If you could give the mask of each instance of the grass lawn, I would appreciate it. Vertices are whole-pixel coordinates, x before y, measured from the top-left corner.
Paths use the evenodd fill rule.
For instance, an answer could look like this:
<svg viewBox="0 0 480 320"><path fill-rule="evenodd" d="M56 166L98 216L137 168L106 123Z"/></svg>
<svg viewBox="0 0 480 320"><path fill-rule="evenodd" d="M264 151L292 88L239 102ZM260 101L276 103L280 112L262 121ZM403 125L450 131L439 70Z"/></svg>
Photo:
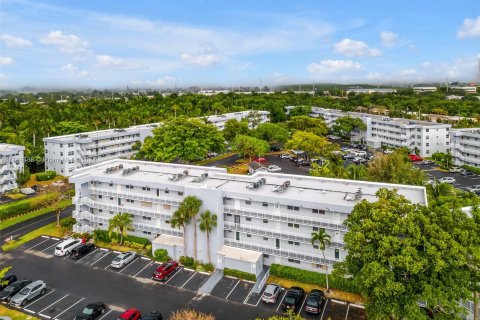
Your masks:
<svg viewBox="0 0 480 320"><path fill-rule="evenodd" d="M143 254L142 250L140 250L136 249L121 245L117 243L106 243L98 241L96 241L95 244L96 246L113 250L114 251L126 252L131 251L135 251L135 252Z"/></svg>
<svg viewBox="0 0 480 320"><path fill-rule="evenodd" d="M13 320L38 320L39 318L33 316L14 310L10 309L3 305L0 305L0 315L9 317Z"/></svg>
<svg viewBox="0 0 480 320"><path fill-rule="evenodd" d="M327 290L326 289L317 285L314 285L281 278L275 276L271 276L267 279L267 283L276 283L280 285L285 288L290 288L296 286L302 288L307 292L309 292L313 289ZM358 294L335 289L330 289L330 293L326 294L326 297L331 298L338 299L343 301L347 301L352 303L356 303L363 304L363 298Z"/></svg>
<svg viewBox="0 0 480 320"><path fill-rule="evenodd" d="M15 217L7 219L3 221L1 221L0 226L0 230L2 230L6 228L16 224L42 215L50 212L54 210L50 207L46 207L46 208L41 209L25 214ZM72 201L71 199L67 199L67 200L62 201L61 206L62 209L70 205L71 205Z"/></svg>
<svg viewBox="0 0 480 320"><path fill-rule="evenodd" d="M197 162L196 164L199 165L205 165L215 161L221 160L227 158L236 154L237 153L229 152L231 153L226 153L218 156L216 157L205 159Z"/></svg>
<svg viewBox="0 0 480 320"><path fill-rule="evenodd" d="M30 180L23 185L22 187L30 187L34 185L39 185L46 186L51 184L52 182L62 180L62 181L66 178L63 176L57 175L56 177L50 180L44 181L37 181L36 178L36 174L32 174Z"/></svg>
<svg viewBox="0 0 480 320"><path fill-rule="evenodd" d="M10 194L6 194L4 195L11 199L15 200L17 199L21 199L26 197L26 195L21 193L8 193Z"/></svg>
<svg viewBox="0 0 480 320"><path fill-rule="evenodd" d="M53 223L38 229L26 234L19 238L11 242L2 245L2 249L5 251L13 250L14 249L29 241L42 235L49 235L54 237L58 237L60 238L64 236L64 230L61 228L56 228L56 222Z"/></svg>
<svg viewBox="0 0 480 320"><path fill-rule="evenodd" d="M235 174L248 174L248 164L246 163L241 163L243 164L238 164L228 168L228 173Z"/></svg>

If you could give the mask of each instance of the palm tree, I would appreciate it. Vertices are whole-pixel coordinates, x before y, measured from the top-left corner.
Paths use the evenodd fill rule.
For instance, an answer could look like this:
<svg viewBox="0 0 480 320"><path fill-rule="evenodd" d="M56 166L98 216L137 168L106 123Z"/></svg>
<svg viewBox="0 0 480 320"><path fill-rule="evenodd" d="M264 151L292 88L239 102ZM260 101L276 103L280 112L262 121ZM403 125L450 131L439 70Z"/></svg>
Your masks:
<svg viewBox="0 0 480 320"><path fill-rule="evenodd" d="M174 213L171 220L171 226L173 227L182 228L184 232L184 250L186 254L186 240L185 227L193 218L194 224L194 259L197 260L197 252L196 221L195 217L198 213L203 201L194 196L187 196L182 202L179 207Z"/></svg>
<svg viewBox="0 0 480 320"><path fill-rule="evenodd" d="M131 215L127 213L119 213L116 215L111 219L109 219L109 236L111 236L114 231L117 231L120 235L120 244L123 244L123 238L127 235L127 231L129 231L133 230L132 224L133 222Z"/></svg>
<svg viewBox="0 0 480 320"><path fill-rule="evenodd" d="M318 248L322 251L323 257L326 261L325 255L325 251L327 247L331 244L331 236L327 234L325 230L321 228L318 232L314 232L311 234L312 238L311 239L311 243L314 248L317 247L316 243L318 243ZM326 270L326 280L327 292L329 291L328 274L328 263L325 262Z"/></svg>
<svg viewBox="0 0 480 320"><path fill-rule="evenodd" d="M212 214L209 210L206 210L205 212L200 215L199 223L199 227L201 231L206 233L207 241L207 249L208 261L210 264L210 249L209 236L211 232L217 225L217 216L216 214Z"/></svg>

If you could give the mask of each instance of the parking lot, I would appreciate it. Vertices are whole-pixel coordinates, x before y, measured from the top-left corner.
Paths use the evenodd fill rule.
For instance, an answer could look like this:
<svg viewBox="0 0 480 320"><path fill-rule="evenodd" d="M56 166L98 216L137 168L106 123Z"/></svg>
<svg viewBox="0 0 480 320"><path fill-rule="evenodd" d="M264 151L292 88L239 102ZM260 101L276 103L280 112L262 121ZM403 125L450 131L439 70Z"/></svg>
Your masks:
<svg viewBox="0 0 480 320"><path fill-rule="evenodd" d="M108 307L106 311L99 319L116 319L118 315L129 307L147 305L141 311L148 312L157 309L167 313L181 308L190 307L214 314L219 319L251 319L284 313L280 306L281 298L275 305L267 305L260 301L261 294L251 293L255 283L227 276L223 276L208 296L197 292L209 278L209 274L180 267L166 282L154 281L151 275L160 264L145 257L138 256L134 261L120 269L111 268L110 264L119 252L98 248L78 260L74 260L69 257L53 257L54 248L62 239L43 237L38 237L15 250L17 258L8 263L21 278L40 278L47 282L48 290L45 295L30 302L23 308L25 312L47 319L73 319L89 302L104 301ZM353 305L343 302L336 303L332 300L328 300L323 314L312 318L301 310L297 311L306 319L364 319L355 315ZM132 298L128 282L141 286L142 290ZM126 304L119 303L115 298L118 294L121 298L126 294ZM157 300L152 298L159 293L161 298ZM4 257L2 255L2 264L6 264ZM362 308L356 313L364 314ZM100 285L107 280L107 285ZM29 262L22 263L23 258ZM281 296L282 300L286 289ZM132 303L137 300L137 304Z"/></svg>
<svg viewBox="0 0 480 320"><path fill-rule="evenodd" d="M457 173L452 173L443 171L439 169L437 165L424 165L419 162L415 162L414 164L428 175L429 175L437 179L440 179L444 177L452 177L456 179L454 186L459 189L465 190L468 187L475 185L480 185L480 176L476 175L472 176L464 176Z"/></svg>

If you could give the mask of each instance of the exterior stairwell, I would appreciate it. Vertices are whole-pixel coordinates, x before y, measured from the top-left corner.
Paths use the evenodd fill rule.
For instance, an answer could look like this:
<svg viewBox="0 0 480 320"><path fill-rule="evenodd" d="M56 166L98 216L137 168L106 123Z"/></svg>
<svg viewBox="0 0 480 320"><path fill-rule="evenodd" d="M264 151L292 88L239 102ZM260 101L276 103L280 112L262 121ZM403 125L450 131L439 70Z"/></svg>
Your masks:
<svg viewBox="0 0 480 320"><path fill-rule="evenodd" d="M223 275L223 270L221 269L216 269L211 275L209 278L198 291L201 293L206 294L210 294L210 293L219 281L222 279Z"/></svg>

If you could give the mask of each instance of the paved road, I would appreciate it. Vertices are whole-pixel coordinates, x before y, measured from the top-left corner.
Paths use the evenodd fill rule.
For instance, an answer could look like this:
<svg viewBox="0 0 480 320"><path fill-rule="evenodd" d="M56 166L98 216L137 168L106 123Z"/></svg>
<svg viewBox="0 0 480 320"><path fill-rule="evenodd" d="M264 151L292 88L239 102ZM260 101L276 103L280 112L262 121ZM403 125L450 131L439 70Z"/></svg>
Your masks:
<svg viewBox="0 0 480 320"><path fill-rule="evenodd" d="M480 185L480 176L463 176L457 173L446 172L438 170L438 167L434 165L424 165L416 163L414 164L426 173L438 179L445 177L451 177L455 178L456 182L454 185L456 187L464 190L468 187L474 185Z"/></svg>
<svg viewBox="0 0 480 320"><path fill-rule="evenodd" d="M7 228L0 231L0 243L3 243L7 237L14 236L12 237L17 238L25 234L49 224L56 221L56 215L54 211L40 216L17 224L13 226ZM71 216L74 206L72 205L63 209L61 216L62 219Z"/></svg>

